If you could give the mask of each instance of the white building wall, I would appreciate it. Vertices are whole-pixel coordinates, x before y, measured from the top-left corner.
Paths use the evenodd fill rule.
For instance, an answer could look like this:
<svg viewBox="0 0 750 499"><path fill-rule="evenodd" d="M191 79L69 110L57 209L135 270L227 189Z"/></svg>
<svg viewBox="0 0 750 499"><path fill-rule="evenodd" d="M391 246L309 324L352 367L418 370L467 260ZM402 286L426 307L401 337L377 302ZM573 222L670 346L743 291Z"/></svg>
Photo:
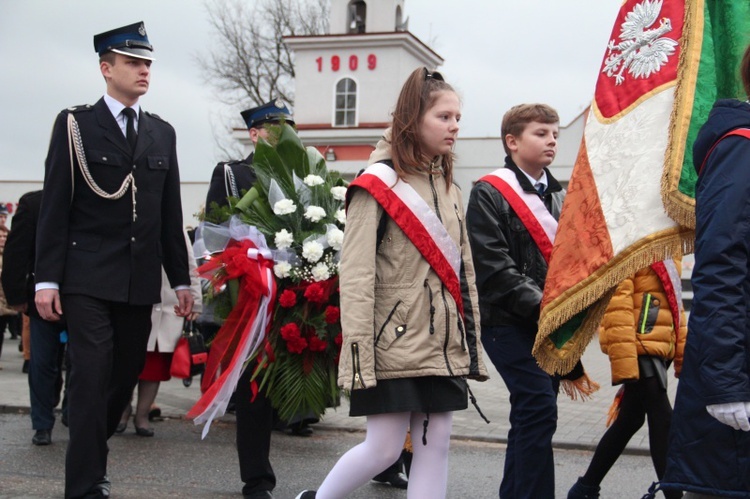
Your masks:
<svg viewBox="0 0 750 499"><path fill-rule="evenodd" d="M357 124L387 122L404 81L413 70L421 66L433 68L442 64L442 59L408 32L374 35L352 35L285 38L285 42L295 53L295 67L296 79L294 116L297 124L334 126L335 86L342 78L349 77L357 81ZM356 69L351 69L350 62L356 60ZM338 65L334 66L334 58L338 58Z"/></svg>

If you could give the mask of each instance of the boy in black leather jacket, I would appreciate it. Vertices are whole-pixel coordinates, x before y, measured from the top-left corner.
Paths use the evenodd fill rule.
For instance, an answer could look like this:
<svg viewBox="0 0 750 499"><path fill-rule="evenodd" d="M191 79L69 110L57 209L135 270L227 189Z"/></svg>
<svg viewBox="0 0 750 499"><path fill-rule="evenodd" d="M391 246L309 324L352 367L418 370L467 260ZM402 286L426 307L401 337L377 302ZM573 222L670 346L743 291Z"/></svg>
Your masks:
<svg viewBox="0 0 750 499"><path fill-rule="evenodd" d="M556 429L559 378L548 375L538 365L532 354L548 261L565 191L547 168L556 156L559 117L555 110L545 104L523 104L511 108L502 119L502 134L507 155L504 167L480 179L472 189L467 212L467 225L476 271L481 317L483 346L511 393L510 429L503 476L499 492L500 498L554 498L554 471L552 437Z"/></svg>

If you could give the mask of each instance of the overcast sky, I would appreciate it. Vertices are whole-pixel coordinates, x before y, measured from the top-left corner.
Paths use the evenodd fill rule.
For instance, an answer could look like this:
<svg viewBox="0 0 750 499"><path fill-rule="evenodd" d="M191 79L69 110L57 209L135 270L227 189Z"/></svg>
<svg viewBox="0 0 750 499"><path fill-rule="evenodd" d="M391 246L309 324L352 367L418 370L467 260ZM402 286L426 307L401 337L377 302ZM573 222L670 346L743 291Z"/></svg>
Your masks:
<svg viewBox="0 0 750 499"><path fill-rule="evenodd" d="M0 180L41 180L51 127L56 113L68 106L96 102L105 90L93 46L92 35L143 19L157 59L152 68L151 88L140 105L168 120L176 129L182 180L208 182L213 165L221 158L213 138L216 130L228 124L214 123L219 103L203 80L194 56L206 52L212 37L203 0L130 0L122 3L106 0L0 0L0 59L4 64L0 76ZM409 18L409 30L446 59L441 71L462 96L464 106L460 135L464 137L498 136L501 116L512 104L543 101L557 108L565 125L589 104L604 52L621 0L405 0L404 12Z"/></svg>

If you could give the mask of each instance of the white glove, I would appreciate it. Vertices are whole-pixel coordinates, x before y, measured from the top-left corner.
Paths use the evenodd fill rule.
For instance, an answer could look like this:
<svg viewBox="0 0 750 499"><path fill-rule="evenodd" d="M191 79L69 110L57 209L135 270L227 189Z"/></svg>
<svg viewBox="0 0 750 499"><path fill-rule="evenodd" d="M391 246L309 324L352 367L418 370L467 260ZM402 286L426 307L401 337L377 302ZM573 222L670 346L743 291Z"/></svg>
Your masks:
<svg viewBox="0 0 750 499"><path fill-rule="evenodd" d="M730 402L726 403L709 405L706 408L708 413L720 422L729 426L736 430L750 431L750 402Z"/></svg>

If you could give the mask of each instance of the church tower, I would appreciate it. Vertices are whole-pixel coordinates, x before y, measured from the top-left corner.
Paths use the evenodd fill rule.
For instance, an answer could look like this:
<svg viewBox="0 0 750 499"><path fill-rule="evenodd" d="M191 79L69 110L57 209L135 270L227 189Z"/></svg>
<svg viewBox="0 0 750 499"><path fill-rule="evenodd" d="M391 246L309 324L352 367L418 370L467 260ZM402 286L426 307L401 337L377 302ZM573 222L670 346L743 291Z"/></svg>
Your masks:
<svg viewBox="0 0 750 499"><path fill-rule="evenodd" d="M299 134L305 145L317 147L330 163L328 167L350 177L364 167L371 151L390 121L390 115L401 87L410 73L420 65L433 70L443 63L443 59L429 47L408 31L408 20L404 15L404 0L332 0L328 35L284 37L284 41L295 54L295 103L293 111Z"/></svg>

